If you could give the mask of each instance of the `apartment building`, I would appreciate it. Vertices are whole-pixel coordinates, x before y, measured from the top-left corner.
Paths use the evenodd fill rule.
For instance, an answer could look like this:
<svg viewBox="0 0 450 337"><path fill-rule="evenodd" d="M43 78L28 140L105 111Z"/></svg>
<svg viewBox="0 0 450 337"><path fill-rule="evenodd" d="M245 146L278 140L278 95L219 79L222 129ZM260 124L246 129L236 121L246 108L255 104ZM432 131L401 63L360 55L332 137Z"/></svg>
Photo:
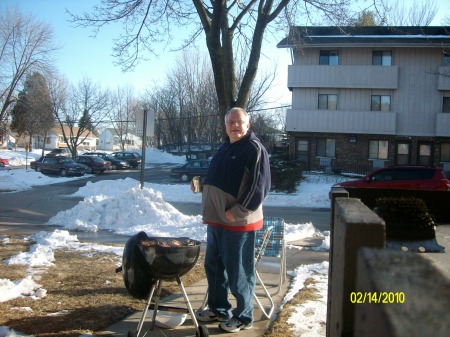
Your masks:
<svg viewBox="0 0 450 337"><path fill-rule="evenodd" d="M429 165L444 167L445 171L450 171L450 27L310 27L302 26L293 28L290 35L278 44L278 48L291 48L294 63L288 67L288 86L292 93L292 108L287 111L286 128L289 138L291 157L303 163L306 170L365 173L376 168L394 164Z"/></svg>

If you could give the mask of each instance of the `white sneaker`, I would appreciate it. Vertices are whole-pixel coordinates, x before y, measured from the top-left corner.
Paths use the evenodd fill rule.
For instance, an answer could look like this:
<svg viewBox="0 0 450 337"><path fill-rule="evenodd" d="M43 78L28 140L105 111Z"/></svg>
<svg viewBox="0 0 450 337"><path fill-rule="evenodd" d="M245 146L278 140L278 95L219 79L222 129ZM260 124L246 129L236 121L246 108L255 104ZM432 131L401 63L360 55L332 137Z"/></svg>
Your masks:
<svg viewBox="0 0 450 337"><path fill-rule="evenodd" d="M220 328L225 331L233 333L238 332L241 330L247 330L252 328L254 324L250 323L246 324L241 322L240 320L234 317L231 317L227 322L223 322L219 324L219 328Z"/></svg>
<svg viewBox="0 0 450 337"><path fill-rule="evenodd" d="M224 322L228 320L228 318L224 317L217 316L211 309L208 308L204 310L199 310L195 312L196 319L199 321L204 322L216 322L214 321Z"/></svg>

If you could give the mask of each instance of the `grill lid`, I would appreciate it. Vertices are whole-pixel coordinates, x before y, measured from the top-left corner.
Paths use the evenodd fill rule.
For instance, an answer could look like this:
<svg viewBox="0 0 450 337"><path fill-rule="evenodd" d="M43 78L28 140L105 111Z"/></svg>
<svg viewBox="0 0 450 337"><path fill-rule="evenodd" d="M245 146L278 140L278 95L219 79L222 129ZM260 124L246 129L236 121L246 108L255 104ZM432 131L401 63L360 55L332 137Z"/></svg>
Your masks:
<svg viewBox="0 0 450 337"><path fill-rule="evenodd" d="M183 276L193 268L198 259L200 251L200 242L186 237L175 238L167 237L148 237L145 232L139 232L128 240L125 246L123 255L122 268L125 286L131 295L137 298L142 299L146 298L154 279L172 279Z"/></svg>

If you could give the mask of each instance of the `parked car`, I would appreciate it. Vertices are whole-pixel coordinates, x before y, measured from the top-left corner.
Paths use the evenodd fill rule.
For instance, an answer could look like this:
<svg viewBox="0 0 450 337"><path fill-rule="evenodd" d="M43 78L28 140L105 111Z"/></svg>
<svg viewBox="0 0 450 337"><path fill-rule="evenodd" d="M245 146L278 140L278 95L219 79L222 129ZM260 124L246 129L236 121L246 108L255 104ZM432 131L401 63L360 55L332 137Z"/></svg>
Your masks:
<svg viewBox="0 0 450 337"><path fill-rule="evenodd" d="M127 169L130 167L130 163L128 161L117 158L107 153L101 152L88 152L83 154L83 155L92 156L97 156L102 158L107 161L111 162L111 168L112 170L123 169Z"/></svg>
<svg viewBox="0 0 450 337"><path fill-rule="evenodd" d="M104 152L98 151L95 151L91 152L85 152L81 154L84 155L97 155L95 156L105 155L108 153Z"/></svg>
<svg viewBox="0 0 450 337"><path fill-rule="evenodd" d="M9 170L12 168L8 165L5 165L4 162L0 161L0 170Z"/></svg>
<svg viewBox="0 0 450 337"><path fill-rule="evenodd" d="M36 170L34 171L40 172L40 167L44 159L44 156L41 156L40 158L34 161L31 161L30 164L30 168Z"/></svg>
<svg viewBox="0 0 450 337"><path fill-rule="evenodd" d="M65 156L52 156L46 155L43 160L40 166L40 171L44 174L51 174L58 175L62 177L69 176L82 176L86 173L89 173L90 168L84 165L77 163L72 159Z"/></svg>
<svg viewBox="0 0 450 337"><path fill-rule="evenodd" d="M114 152L110 155L118 159L123 160L129 162L130 166L134 168L138 167L141 162L141 155L135 152L127 151L123 151L119 152Z"/></svg>
<svg viewBox="0 0 450 337"><path fill-rule="evenodd" d="M332 189L340 187L349 188L378 188L401 189L428 190L442 190L446 191L450 190L450 182L444 171L440 168L424 166L390 166L384 168L378 169L370 173L361 179L339 183L332 186Z"/></svg>
<svg viewBox="0 0 450 337"><path fill-rule="evenodd" d="M81 155L79 156L73 157L73 160L77 163L85 165L91 168L91 172L93 173L98 172L102 173L106 171L111 169L111 162L107 161L102 158L98 156L86 155Z"/></svg>
<svg viewBox="0 0 450 337"><path fill-rule="evenodd" d="M3 166L9 166L9 162L8 159L4 158L0 158L0 164L3 164Z"/></svg>
<svg viewBox="0 0 450 337"><path fill-rule="evenodd" d="M172 178L179 179L183 182L187 182L191 180L192 177L196 176L205 177L211 160L192 160L187 163L177 167L171 168L170 175Z"/></svg>
<svg viewBox="0 0 450 337"><path fill-rule="evenodd" d="M51 150L49 154L48 152L48 155L59 156L63 156L72 157L72 155L69 149L67 148L58 148Z"/></svg>

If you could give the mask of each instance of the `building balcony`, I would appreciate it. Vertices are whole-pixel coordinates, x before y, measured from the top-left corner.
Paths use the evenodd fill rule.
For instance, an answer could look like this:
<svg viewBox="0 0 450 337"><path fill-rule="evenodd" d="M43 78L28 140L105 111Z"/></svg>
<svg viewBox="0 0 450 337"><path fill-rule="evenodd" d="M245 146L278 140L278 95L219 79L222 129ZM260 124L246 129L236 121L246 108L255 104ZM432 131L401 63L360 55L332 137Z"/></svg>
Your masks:
<svg viewBox="0 0 450 337"><path fill-rule="evenodd" d="M352 111L330 110L304 110L288 109L286 117L286 132L309 132L332 133L372 134L396 135L397 127L397 112L365 111ZM434 115L435 124L433 136L440 137L449 137L450 123L450 113L438 113Z"/></svg>
<svg viewBox="0 0 450 337"><path fill-rule="evenodd" d="M286 131L291 132L315 132L338 133L371 134L381 134L394 135L396 132L397 114L393 112L367 111L351 111L329 110L311 110L303 111L288 108L286 118Z"/></svg>
<svg viewBox="0 0 450 337"><path fill-rule="evenodd" d="M437 113L436 116L435 123L436 121L435 128L436 132L435 136L442 137L449 137L450 131L450 113Z"/></svg>
<svg viewBox="0 0 450 337"><path fill-rule="evenodd" d="M443 67L439 67L438 90L450 90L450 67L448 66L441 66Z"/></svg>
<svg viewBox="0 0 450 337"><path fill-rule="evenodd" d="M288 88L341 88L374 89L398 89L398 67L394 66L351 65L328 66L324 65L290 65L288 69Z"/></svg>

